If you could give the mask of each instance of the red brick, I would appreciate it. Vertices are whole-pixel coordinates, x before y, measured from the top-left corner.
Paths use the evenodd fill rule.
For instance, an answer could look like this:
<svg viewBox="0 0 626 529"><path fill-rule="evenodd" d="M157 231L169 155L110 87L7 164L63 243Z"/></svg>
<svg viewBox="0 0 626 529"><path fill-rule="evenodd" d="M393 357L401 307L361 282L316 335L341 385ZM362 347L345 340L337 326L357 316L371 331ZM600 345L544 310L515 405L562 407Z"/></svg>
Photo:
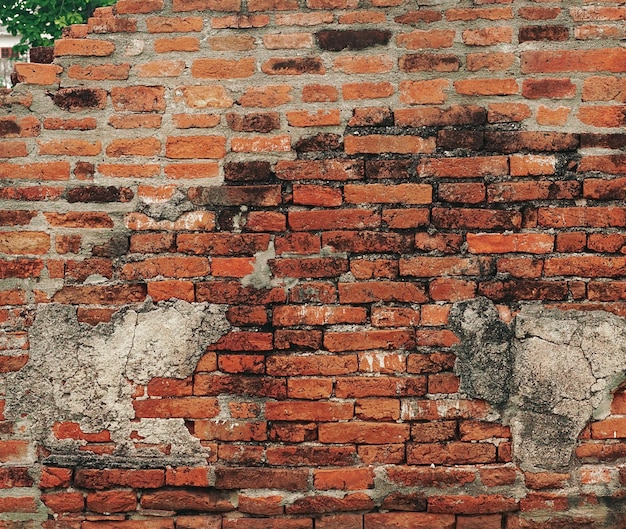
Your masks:
<svg viewBox="0 0 626 529"><path fill-rule="evenodd" d="M111 100L116 111L145 112L163 111L165 109L164 88L157 86L135 86L131 87L115 87L111 89Z"/></svg>
<svg viewBox="0 0 626 529"><path fill-rule="evenodd" d="M453 529L456 527L454 515L413 512L390 512L388 513L369 513L364 515L364 529L388 529L392 527L399 529Z"/></svg>
<svg viewBox="0 0 626 529"><path fill-rule="evenodd" d="M33 513L37 511L37 507L35 502L35 498L30 496L12 496L8 497L0 497L0 513L8 513L12 514L21 513Z"/></svg>
<svg viewBox="0 0 626 529"><path fill-rule="evenodd" d="M424 286L413 282L404 282L382 281L353 283L339 283L339 294L341 303L370 303L380 301L394 301L420 303L427 301Z"/></svg>
<svg viewBox="0 0 626 529"><path fill-rule="evenodd" d="M58 422L53 425L52 430L57 438L58 439L68 439L85 440L89 442L110 442L111 440L109 430L104 430L97 432L84 432L78 423L72 422Z"/></svg>
<svg viewBox="0 0 626 529"><path fill-rule="evenodd" d="M359 490L373 488L374 480L373 468L343 468L341 469L320 469L314 471L314 487L318 490Z"/></svg>
<svg viewBox="0 0 626 529"><path fill-rule="evenodd" d="M115 7L115 13L121 14L147 13L163 9L163 0L148 0L145 2L141 2L137 0L121 0Z"/></svg>
<svg viewBox="0 0 626 529"><path fill-rule="evenodd" d="M343 355L339 356L314 354L314 355L299 356L291 355L285 356L275 355L267 358L266 365L268 375L283 376L313 376L320 375L325 376L347 374L356 372L358 368L357 358L356 355Z"/></svg>
<svg viewBox="0 0 626 529"><path fill-rule="evenodd" d="M70 66L68 70L68 77L75 79L96 81L113 80L125 80L129 77L131 65L127 62L122 64L88 65L87 66L75 65ZM44 127L47 128L45 124L44 122Z"/></svg>
<svg viewBox="0 0 626 529"><path fill-rule="evenodd" d="M221 394L244 395L267 397L282 399L286 398L286 382L279 378L239 375L223 375L197 374L194 378L194 395L202 395L217 396ZM221 429L226 430L223 425Z"/></svg>
<svg viewBox="0 0 626 529"><path fill-rule="evenodd" d="M147 520L105 521L86 521L82 523L82 528L85 529L174 529L174 524L173 520L161 519L145 519ZM59 529L71 529L63 527ZM210 529L214 529L211 526ZM194 527L193 529L198 529Z"/></svg>
<svg viewBox="0 0 626 529"><path fill-rule="evenodd" d="M42 232L20 231L12 232L0 232L0 252L7 254L19 255L20 254L45 254L50 247L50 236Z"/></svg>
<svg viewBox="0 0 626 529"><path fill-rule="evenodd" d="M456 529L500 529L502 526L502 515L498 514L492 515L459 516L458 515Z"/></svg>
<svg viewBox="0 0 626 529"><path fill-rule="evenodd" d="M547 73L570 72L613 72L617 73L626 71L626 50L619 48L607 48L606 49L578 50L523 51L521 55L521 65L522 73Z"/></svg>
<svg viewBox="0 0 626 529"><path fill-rule="evenodd" d="M447 100L447 96L445 92L450 86L450 81L446 79L434 79L427 81L401 81L399 85L400 93L400 102L408 104L442 104Z"/></svg>
<svg viewBox="0 0 626 529"><path fill-rule="evenodd" d="M147 386L147 394L150 396L172 397L185 396L192 396L192 380L190 376L184 379L168 378L157 377L152 379L151 379Z"/></svg>
<svg viewBox="0 0 626 529"><path fill-rule="evenodd" d="M284 500L283 496L278 495L272 496L256 497L240 495L238 499L238 510L243 513L260 515L265 516L279 515L283 514L284 508L283 504Z"/></svg>
<svg viewBox="0 0 626 529"><path fill-rule="evenodd" d="M522 82L522 95L528 99L551 98L557 99L568 98L573 98L576 94L577 89L575 84L568 78L548 78L546 79L527 79Z"/></svg>
<svg viewBox="0 0 626 529"><path fill-rule="evenodd" d="M136 418L181 418L194 419L211 418L217 416L219 412L219 407L216 399L212 398L196 397L185 397L181 398L169 398L157 399L137 400L133 402Z"/></svg>
<svg viewBox="0 0 626 529"><path fill-rule="evenodd" d="M511 43L513 36L513 28L510 26L495 26L493 27L477 29L470 29L463 31L462 36L463 41L466 45L475 46L489 46L506 43Z"/></svg>
<svg viewBox="0 0 626 529"><path fill-rule="evenodd" d="M543 254L552 252L554 247L554 236L549 234L544 234L540 233L534 234L529 233L513 234L488 234L467 234L468 251L472 253L486 254L519 252L524 253Z"/></svg>
<svg viewBox="0 0 626 529"><path fill-rule="evenodd" d="M223 158L226 153L226 138L222 136L185 136L183 137L168 137L166 141L165 151L166 157L176 159L192 159Z"/></svg>
<svg viewBox="0 0 626 529"><path fill-rule="evenodd" d="M92 511L100 513L105 513L128 512L136 510L137 506L137 496L134 491L116 490L94 492L87 494L87 508Z"/></svg>
<svg viewBox="0 0 626 529"><path fill-rule="evenodd" d="M398 277L398 270L397 261L390 259L375 259L371 260L367 259L353 259L350 264L350 270L356 279L365 279L382 278L393 279Z"/></svg>
<svg viewBox="0 0 626 529"><path fill-rule="evenodd" d="M214 490L162 490L160 491L144 493L141 499L141 506L145 509L184 511L215 512L227 512L235 509L227 493Z"/></svg>
<svg viewBox="0 0 626 529"><path fill-rule="evenodd" d="M335 125L339 125L341 120L339 109L325 109L323 110L317 110L316 112L308 111L290 111L286 113L287 120L289 125L297 127L319 127Z"/></svg>
<svg viewBox="0 0 626 529"><path fill-rule="evenodd" d="M16 178L20 179L37 180L69 180L70 166L68 162L62 161L56 161L54 162L47 162L20 164L6 163L0 163L0 179L12 179Z"/></svg>
<svg viewBox="0 0 626 529"><path fill-rule="evenodd" d="M338 100L338 91L334 86L326 85L313 84L304 86L302 90L302 98L303 102L333 102Z"/></svg>
<svg viewBox="0 0 626 529"><path fill-rule="evenodd" d="M255 62L253 58L246 58L238 60L220 59L213 59L203 58L194 60L191 70L192 77L206 79L223 79L246 78L252 76L255 71Z"/></svg>
<svg viewBox="0 0 626 529"><path fill-rule="evenodd" d="M499 79L489 78L487 79L467 79L454 82L454 86L457 92L462 95L479 96L500 96L513 95L519 93L519 87L516 79Z"/></svg>
<svg viewBox="0 0 626 529"><path fill-rule="evenodd" d="M509 171L508 158L504 156L490 156L488 157L462 158L427 158L419 162L418 171L419 175L426 177L431 176L459 178L468 177L472 178L484 176L502 176L507 175Z"/></svg>
<svg viewBox="0 0 626 529"><path fill-rule="evenodd" d="M355 414L355 418L364 421L397 421L400 417L400 403L399 399L388 399L377 397L379 398L372 398L360 399L356 401Z"/></svg>
<svg viewBox="0 0 626 529"><path fill-rule="evenodd" d="M499 52L485 53L472 53L467 55L467 69L470 71L478 71L482 70L493 71L506 71L510 69L515 62L515 55L511 53Z"/></svg>
<svg viewBox="0 0 626 529"><path fill-rule="evenodd" d="M237 441L263 441L267 440L267 424L264 422L240 420L225 420L222 419L214 421L195 421L193 428L193 435L202 440Z"/></svg>
<svg viewBox="0 0 626 529"><path fill-rule="evenodd" d="M39 487L43 489L64 488L68 488L71 482L73 473L72 469L46 466L42 468L42 471L39 482Z"/></svg>
<svg viewBox="0 0 626 529"><path fill-rule="evenodd" d="M409 348L413 345L413 339L412 332L403 330L365 330L361 331L326 332L324 336L324 346L330 351L352 351L359 350Z"/></svg>
<svg viewBox="0 0 626 529"><path fill-rule="evenodd" d="M333 389L333 384L331 380L322 378L290 378L287 382L287 389L289 398L299 399L318 400L330 397Z"/></svg>
<svg viewBox="0 0 626 529"><path fill-rule="evenodd" d="M434 138L423 138L416 136L401 136L379 135L355 136L348 135L344 140L345 150L347 154L370 154L393 153L405 154L428 153L432 153L435 149L435 143Z"/></svg>
<svg viewBox="0 0 626 529"><path fill-rule="evenodd" d="M261 70L268 75L283 75L287 76L307 74L325 74L325 68L321 59L317 57L295 57L291 58L271 58L262 64Z"/></svg>
<svg viewBox="0 0 626 529"><path fill-rule="evenodd" d="M407 447L407 462L411 464L426 464L445 465L464 464L491 463L495 462L496 456L496 447L488 443L473 443L451 442L443 445L437 444L412 444Z"/></svg>
<svg viewBox="0 0 626 529"><path fill-rule="evenodd" d="M294 491L302 490L306 490L307 486L308 473L306 470L266 469L234 468L219 467L215 469L216 475L216 487L227 489L249 488L250 483L254 483L256 488L278 489Z"/></svg>
<svg viewBox="0 0 626 529"><path fill-rule="evenodd" d="M386 307L372 307L371 322L376 327L390 327L415 326L419 324L420 320L420 312L415 309L407 307Z"/></svg>
<svg viewBox="0 0 626 529"><path fill-rule="evenodd" d="M398 203L415 205L418 204L427 204L432 202L432 186L425 184L400 184L396 185L382 184L348 184L344 186L344 192L345 202L355 204L382 203Z"/></svg>
<svg viewBox="0 0 626 529"><path fill-rule="evenodd" d="M58 75L63 71L63 68L57 65L49 64L23 63L16 62L14 66L14 72L17 77L17 81L21 83L39 85L50 85L57 84L59 81Z"/></svg>
<svg viewBox="0 0 626 529"><path fill-rule="evenodd" d="M202 17L195 16L183 17L170 17L156 16L154 17L148 17L146 20L147 29L149 33L161 33L184 32L197 32L202 30L203 26L203 21Z"/></svg>
<svg viewBox="0 0 626 529"><path fill-rule="evenodd" d="M115 44L110 41L90 39L69 39L65 38L56 41L54 47L54 53L56 57L65 56L86 56L105 57L111 55L115 50Z"/></svg>
<svg viewBox="0 0 626 529"><path fill-rule="evenodd" d="M477 204L485 201L486 195L486 189L483 183L441 183L438 188L438 194L440 199L447 202L471 204Z"/></svg>
<svg viewBox="0 0 626 529"><path fill-rule="evenodd" d="M268 402L266 405L266 417L268 420L285 421L320 421L325 422L347 420L352 418L353 414L353 405L349 403L321 402L310 403L293 401L295 402L284 401L274 403Z"/></svg>
<svg viewBox="0 0 626 529"><path fill-rule="evenodd" d="M337 398L383 397L414 396L412 397L426 395L427 378L422 376L406 376L402 377L386 376L378 376L374 377L364 376L357 376L355 377L344 377L337 379L335 393Z"/></svg>
<svg viewBox="0 0 626 529"><path fill-rule="evenodd" d="M292 97L290 94L292 87L287 85L270 85L272 86L251 87L247 89L238 101L243 107L273 107L281 105L291 101Z"/></svg>
<svg viewBox="0 0 626 529"><path fill-rule="evenodd" d="M180 487L182 486L205 487L209 487L208 470L206 467L175 467L173 468L167 468L165 475L165 481L167 485Z"/></svg>
<svg viewBox="0 0 626 529"><path fill-rule="evenodd" d="M528 105L520 103L492 103L488 105L488 119L489 123L496 123L519 122L523 121L532 115L531 111Z"/></svg>

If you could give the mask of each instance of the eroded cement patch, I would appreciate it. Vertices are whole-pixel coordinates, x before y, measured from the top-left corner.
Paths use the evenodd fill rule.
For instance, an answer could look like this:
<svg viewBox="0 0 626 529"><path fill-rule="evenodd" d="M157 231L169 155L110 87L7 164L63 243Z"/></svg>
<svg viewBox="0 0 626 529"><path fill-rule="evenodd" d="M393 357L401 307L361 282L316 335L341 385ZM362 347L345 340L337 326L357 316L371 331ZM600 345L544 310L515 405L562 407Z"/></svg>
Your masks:
<svg viewBox="0 0 626 529"><path fill-rule="evenodd" d="M461 380L461 391L472 397L486 400L498 410L504 423L511 426L514 456L522 468L555 470L565 468L570 464L578 436L591 418L599 419L608 415L613 392L626 376L626 320L609 313L597 312L563 311L538 306L525 306L509 326L502 322L494 305L486 298L457 303L450 314L451 326L461 339L455 369Z"/></svg>
<svg viewBox="0 0 626 529"><path fill-rule="evenodd" d="M140 310L128 309L117 312L110 323L92 326L78 322L75 307L57 304L42 305L38 307L34 322L29 332L30 350L29 362L22 370L9 376L5 415L11 420L26 420L34 439L55 452L72 452L78 448L76 441L59 441L50 433L54 422L71 421L78 422L85 433L109 430L118 454L131 454L135 451L130 432L135 431L152 442L172 444L172 454L188 455L201 453L199 441L190 435L182 419L147 419L131 422L134 418L132 399L133 383L145 384L154 377L184 378L192 374L207 346L214 343L230 329L222 308L214 305L178 301L174 303L147 304Z"/></svg>

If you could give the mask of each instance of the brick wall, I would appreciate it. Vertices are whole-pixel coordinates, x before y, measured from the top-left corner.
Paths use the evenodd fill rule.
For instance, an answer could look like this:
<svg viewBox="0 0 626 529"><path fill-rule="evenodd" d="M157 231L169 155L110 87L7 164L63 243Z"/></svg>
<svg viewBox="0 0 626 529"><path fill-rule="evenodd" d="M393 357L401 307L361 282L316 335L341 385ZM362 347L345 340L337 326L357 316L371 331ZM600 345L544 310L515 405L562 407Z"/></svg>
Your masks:
<svg viewBox="0 0 626 529"><path fill-rule="evenodd" d="M230 329L206 349L189 377L154 377L146 383L127 380L135 423L148 420L182 421L202 452L202 460L179 457L169 442L132 433L123 450L108 428L97 429L68 414L52 418L48 432L36 436L28 415L0 408L0 528L5 529L417 529L488 529L625 527L626 392L616 391L610 415L582 431L570 466L560 471L521 468L511 451L511 433L488 404L460 393L454 351L459 339L447 325L453 303L482 296L493 301L507 324L527 302L576 311L603 310L625 317L626 76L626 6L622 1L380 0L120 0L114 8L99 8L87 25L71 26L56 44L54 64L17 64L17 87L0 92L0 165L0 394L6 396L29 360L30 328L42 305L71 305L84 329L115 321L115 312L169 305L171 299L221 308Z"/></svg>

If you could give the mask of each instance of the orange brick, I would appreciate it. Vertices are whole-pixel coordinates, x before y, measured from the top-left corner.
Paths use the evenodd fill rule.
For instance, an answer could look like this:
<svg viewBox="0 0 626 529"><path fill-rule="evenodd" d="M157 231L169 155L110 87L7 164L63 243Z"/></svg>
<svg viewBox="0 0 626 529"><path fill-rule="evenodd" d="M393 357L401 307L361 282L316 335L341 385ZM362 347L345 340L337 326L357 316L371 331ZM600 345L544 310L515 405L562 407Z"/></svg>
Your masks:
<svg viewBox="0 0 626 529"><path fill-rule="evenodd" d="M399 46L410 49L447 48L452 47L456 32L453 30L416 30L411 33L398 35L396 40Z"/></svg>
<svg viewBox="0 0 626 529"><path fill-rule="evenodd" d="M120 0L115 6L116 14L131 14L148 13L162 10L164 5L162 0Z"/></svg>
<svg viewBox="0 0 626 529"><path fill-rule="evenodd" d="M626 71L626 50L619 48L607 48L606 49L576 50L525 51L521 55L521 67L522 73L546 73L569 72L611 72L618 73Z"/></svg>
<svg viewBox="0 0 626 529"><path fill-rule="evenodd" d="M370 55L368 56L347 56L337 57L334 61L334 66L336 70L350 74L362 74L385 73L391 71L395 65L392 58L387 55Z"/></svg>
<svg viewBox="0 0 626 529"><path fill-rule="evenodd" d="M342 86L342 95L345 100L380 98L386 98L394 94L394 88L392 84L388 82L380 82L376 83L370 82L364 82L362 83L347 83Z"/></svg>
<svg viewBox="0 0 626 529"><path fill-rule="evenodd" d="M292 99L291 93L292 87L287 85L270 85L272 86L251 87L246 90L243 96L239 99L239 103L245 107L275 107L290 102Z"/></svg>
<svg viewBox="0 0 626 529"><path fill-rule="evenodd" d="M166 17L161 16L157 17L148 17L146 20L146 25L149 33L162 33L185 32L197 32L202 30L203 26L203 18L198 16L182 17Z"/></svg>
<svg viewBox="0 0 626 529"><path fill-rule="evenodd" d="M167 158L182 159L192 159L223 158L226 154L226 138L222 136L181 136L179 137L168 137L166 141L165 153Z"/></svg>
<svg viewBox="0 0 626 529"><path fill-rule="evenodd" d="M316 112L308 111L290 111L286 113L287 120L289 125L297 127L319 127L335 125L340 125L341 121L340 111L337 109L327 109L325 110L317 110Z"/></svg>
<svg viewBox="0 0 626 529"><path fill-rule="evenodd" d="M115 50L115 44L109 41L90 39L60 39L55 42L54 49L55 56L67 56L71 55L78 56L88 56L105 57L113 54Z"/></svg>
<svg viewBox="0 0 626 529"><path fill-rule="evenodd" d="M467 69L470 71L478 71L482 70L495 71L505 71L510 69L515 62L515 56L513 53L499 52L494 52L490 53L475 53L467 55Z"/></svg>
<svg viewBox="0 0 626 529"><path fill-rule="evenodd" d="M314 487L319 490L360 490L373 488L374 482L374 474L372 468L346 468L342 469L318 469L314 471Z"/></svg>
<svg viewBox="0 0 626 529"><path fill-rule="evenodd" d="M67 139L63 140L53 140L46 142L39 141L39 155L70 156L93 156L100 154L102 147L99 141L93 143L86 140L72 139Z"/></svg>
<svg viewBox="0 0 626 529"><path fill-rule="evenodd" d="M271 137L265 137L261 136L255 137L235 137L231 139L231 150L234 152L264 152L287 151L291 151L291 137L288 135L278 135Z"/></svg>
<svg viewBox="0 0 626 529"><path fill-rule="evenodd" d="M402 81L399 86L400 92L400 98L401 102L409 104L441 104L445 102L447 97L444 91L450 87L450 82L446 79L435 79L427 81Z"/></svg>
<svg viewBox="0 0 626 529"><path fill-rule="evenodd" d="M277 34L267 34L263 36L263 43L266 49L302 49L311 48L313 45L313 37L311 33L281 33Z"/></svg>
<svg viewBox="0 0 626 529"><path fill-rule="evenodd" d="M14 69L18 82L27 84L44 85L51 85L59 83L59 76L63 69L61 66L50 64L22 63L17 62L14 66Z"/></svg>
<svg viewBox="0 0 626 529"><path fill-rule="evenodd" d="M227 108L232 107L234 102L225 88L220 85L213 85L209 86L187 86L179 88L176 92L174 97L177 100L183 99L186 105L191 108Z"/></svg>
<svg viewBox="0 0 626 529"><path fill-rule="evenodd" d="M482 253L486 254L497 253L510 253L519 252L524 253L543 254L552 252L554 247L554 236L549 234L539 233L534 234L530 233L510 234L474 234L468 233L467 237L468 251L472 253Z"/></svg>
<svg viewBox="0 0 626 529"><path fill-rule="evenodd" d="M161 143L157 138L151 137L152 138L134 139L117 139L112 141L106 148L106 154L110 157L133 156L141 156L148 157L157 155L161 150Z"/></svg>
<svg viewBox="0 0 626 529"><path fill-rule="evenodd" d="M128 63L123 63L121 64L87 65L88 66L76 65L77 64L71 65L68 69L68 76L73 79L101 81L102 80L126 80L129 76L131 65Z"/></svg>
<svg viewBox="0 0 626 529"><path fill-rule="evenodd" d="M419 204L428 204L432 202L432 187L427 184L400 184L396 185L378 184L348 184L344 186L344 192L345 202L355 204L382 203L401 203L414 205Z"/></svg>
<svg viewBox="0 0 626 529"><path fill-rule="evenodd" d="M303 87L302 94L302 100L305 102L333 102L338 100L338 92L335 86L314 84L315 85L307 85Z"/></svg>
<svg viewBox="0 0 626 529"><path fill-rule="evenodd" d="M473 46L490 46L498 44L511 43L513 36L513 28L509 26L496 26L494 27L483 28L474 30L470 29L463 31L462 35L463 41L466 45Z"/></svg>
<svg viewBox="0 0 626 529"><path fill-rule="evenodd" d="M211 27L218 29L231 28L241 29L248 28L258 28L268 26L270 19L268 15L250 15L238 14L236 15L232 15L220 17L215 17L211 19Z"/></svg>
<svg viewBox="0 0 626 529"><path fill-rule="evenodd" d="M136 74L138 78L147 77L176 77L180 76L185 68L185 61L177 61L153 61L149 63L140 64L135 66Z"/></svg>
<svg viewBox="0 0 626 529"><path fill-rule="evenodd" d="M251 57L238 60L220 59L197 59L192 63L191 73L194 78L225 79L246 78L252 76L255 72L255 60Z"/></svg>
<svg viewBox="0 0 626 529"><path fill-rule="evenodd" d="M352 136L345 136L345 150L347 154L363 153L374 154L387 153L391 152L404 154L419 153L429 153L435 151L435 143L434 138L423 138L416 136L392 136L384 135Z"/></svg>
<svg viewBox="0 0 626 529"><path fill-rule="evenodd" d="M477 96L479 95L484 96L496 95L500 96L517 94L520 90L516 79L468 79L453 82L458 94Z"/></svg>

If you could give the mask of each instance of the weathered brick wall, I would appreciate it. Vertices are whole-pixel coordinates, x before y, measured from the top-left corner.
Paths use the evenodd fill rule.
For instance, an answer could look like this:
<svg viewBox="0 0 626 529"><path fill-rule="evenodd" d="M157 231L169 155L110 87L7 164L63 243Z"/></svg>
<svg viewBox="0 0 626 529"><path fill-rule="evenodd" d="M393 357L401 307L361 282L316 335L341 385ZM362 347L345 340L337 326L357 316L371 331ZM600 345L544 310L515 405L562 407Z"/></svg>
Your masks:
<svg viewBox="0 0 626 529"><path fill-rule="evenodd" d="M611 407L584 428L566 467L525 465L512 447L507 411L458 388L464 373L453 370L460 337L448 323L454 303L481 297L491 299L506 325L528 304L581 313L595 309L625 317L626 179L624 1L386 0L120 0L114 8L99 8L87 25L71 27L56 45L54 64L17 64L17 87L1 92L0 143L0 329L0 412L0 529L97 529L485 529L626 527L626 394L617 388ZM202 354L173 360L198 346Z"/></svg>

